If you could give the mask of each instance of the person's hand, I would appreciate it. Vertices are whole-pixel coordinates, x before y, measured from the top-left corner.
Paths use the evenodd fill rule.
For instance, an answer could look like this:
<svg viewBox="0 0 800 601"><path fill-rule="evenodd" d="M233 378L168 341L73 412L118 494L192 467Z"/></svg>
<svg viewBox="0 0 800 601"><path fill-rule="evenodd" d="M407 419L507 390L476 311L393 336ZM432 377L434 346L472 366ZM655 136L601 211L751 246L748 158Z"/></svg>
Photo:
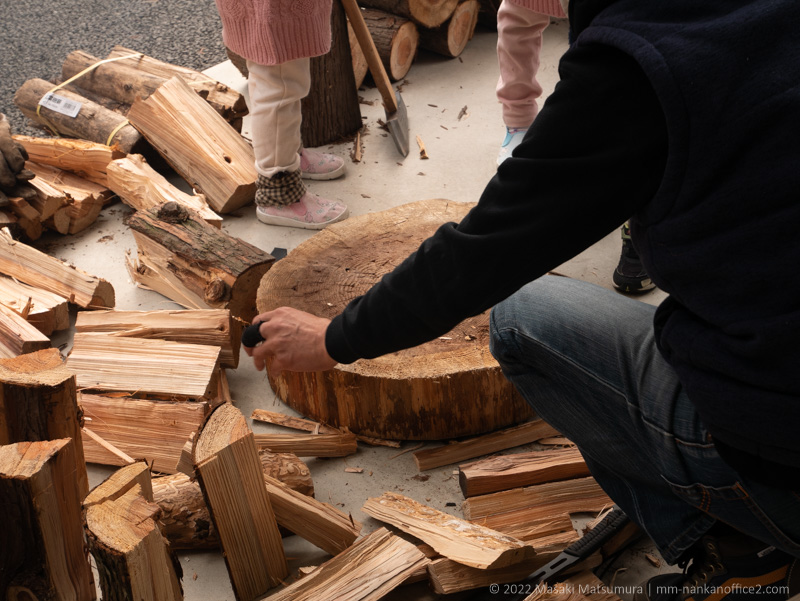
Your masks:
<svg viewBox="0 0 800 601"><path fill-rule="evenodd" d="M12 139L10 124L5 116L0 112L0 192L4 192L9 193L17 185L17 175L23 171L28 156L23 146Z"/></svg>
<svg viewBox="0 0 800 601"><path fill-rule="evenodd" d="M323 371L332 368L338 363L328 355L325 345L325 333L330 321L293 308L283 307L256 316L252 323L260 323L259 332L265 341L254 347L244 347L246 353L252 357L256 368L260 371L264 369L268 358L271 360L270 369L276 372L285 371Z"/></svg>

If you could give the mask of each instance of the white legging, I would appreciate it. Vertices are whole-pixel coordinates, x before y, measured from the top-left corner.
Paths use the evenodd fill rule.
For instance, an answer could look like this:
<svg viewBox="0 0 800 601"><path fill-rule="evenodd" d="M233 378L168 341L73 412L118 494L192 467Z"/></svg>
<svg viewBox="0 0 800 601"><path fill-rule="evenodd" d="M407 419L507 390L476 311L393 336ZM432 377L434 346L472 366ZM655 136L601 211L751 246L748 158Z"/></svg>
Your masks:
<svg viewBox="0 0 800 601"><path fill-rule="evenodd" d="M259 174L270 177L282 171L296 171L300 169L301 131L301 101L310 91L310 59L304 58L275 65L262 65L248 61L247 65L249 73L248 86L250 101L249 111L256 169Z"/></svg>

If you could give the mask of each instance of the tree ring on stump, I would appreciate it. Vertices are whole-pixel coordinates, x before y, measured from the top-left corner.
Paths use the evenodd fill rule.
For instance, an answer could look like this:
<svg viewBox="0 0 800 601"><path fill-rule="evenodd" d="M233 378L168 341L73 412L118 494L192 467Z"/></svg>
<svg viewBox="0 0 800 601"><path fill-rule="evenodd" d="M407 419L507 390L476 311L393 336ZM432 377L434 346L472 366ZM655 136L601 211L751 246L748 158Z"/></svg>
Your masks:
<svg viewBox="0 0 800 601"><path fill-rule="evenodd" d="M529 419L533 412L504 376L489 350L489 311L462 322L446 335L420 346L370 360L365 359L324 372L267 374L277 396L301 414L335 427L346 427L358 434L389 439L414 440L437 440L485 433ZM331 226L308 239L271 268L262 279L256 299L259 313L285 305L323 317L334 318L351 300L364 293L416 249L445 222L459 222L475 204L435 199L412 203L381 212L351 218Z"/></svg>

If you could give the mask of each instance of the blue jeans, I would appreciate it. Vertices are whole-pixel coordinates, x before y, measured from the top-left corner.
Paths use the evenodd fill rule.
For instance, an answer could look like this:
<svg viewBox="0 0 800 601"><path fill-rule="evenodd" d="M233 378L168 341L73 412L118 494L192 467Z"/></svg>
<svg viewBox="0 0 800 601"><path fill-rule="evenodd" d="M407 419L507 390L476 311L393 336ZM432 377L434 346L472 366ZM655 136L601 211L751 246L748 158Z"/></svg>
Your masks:
<svg viewBox="0 0 800 601"><path fill-rule="evenodd" d="M667 561L674 564L718 520L768 544L800 557L800 492L774 489L742 478L719 457L709 435L675 373L656 348L653 329L654 307L588 283L562 277L546 276L526 286L494 308L491 317L491 348L503 371L540 416L577 444L596 480L613 500L649 535Z"/></svg>

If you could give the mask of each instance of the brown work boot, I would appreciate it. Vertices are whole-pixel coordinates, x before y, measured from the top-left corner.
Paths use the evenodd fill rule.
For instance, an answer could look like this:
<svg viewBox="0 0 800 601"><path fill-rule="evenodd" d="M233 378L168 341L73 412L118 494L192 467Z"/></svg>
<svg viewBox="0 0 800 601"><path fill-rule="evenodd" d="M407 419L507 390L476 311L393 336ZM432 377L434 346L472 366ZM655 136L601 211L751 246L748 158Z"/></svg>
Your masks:
<svg viewBox="0 0 800 601"><path fill-rule="evenodd" d="M634 597L634 601L784 601L800 592L800 559L741 534L726 536L705 536L697 544L688 560L682 563L685 572L657 576L648 580Z"/></svg>

